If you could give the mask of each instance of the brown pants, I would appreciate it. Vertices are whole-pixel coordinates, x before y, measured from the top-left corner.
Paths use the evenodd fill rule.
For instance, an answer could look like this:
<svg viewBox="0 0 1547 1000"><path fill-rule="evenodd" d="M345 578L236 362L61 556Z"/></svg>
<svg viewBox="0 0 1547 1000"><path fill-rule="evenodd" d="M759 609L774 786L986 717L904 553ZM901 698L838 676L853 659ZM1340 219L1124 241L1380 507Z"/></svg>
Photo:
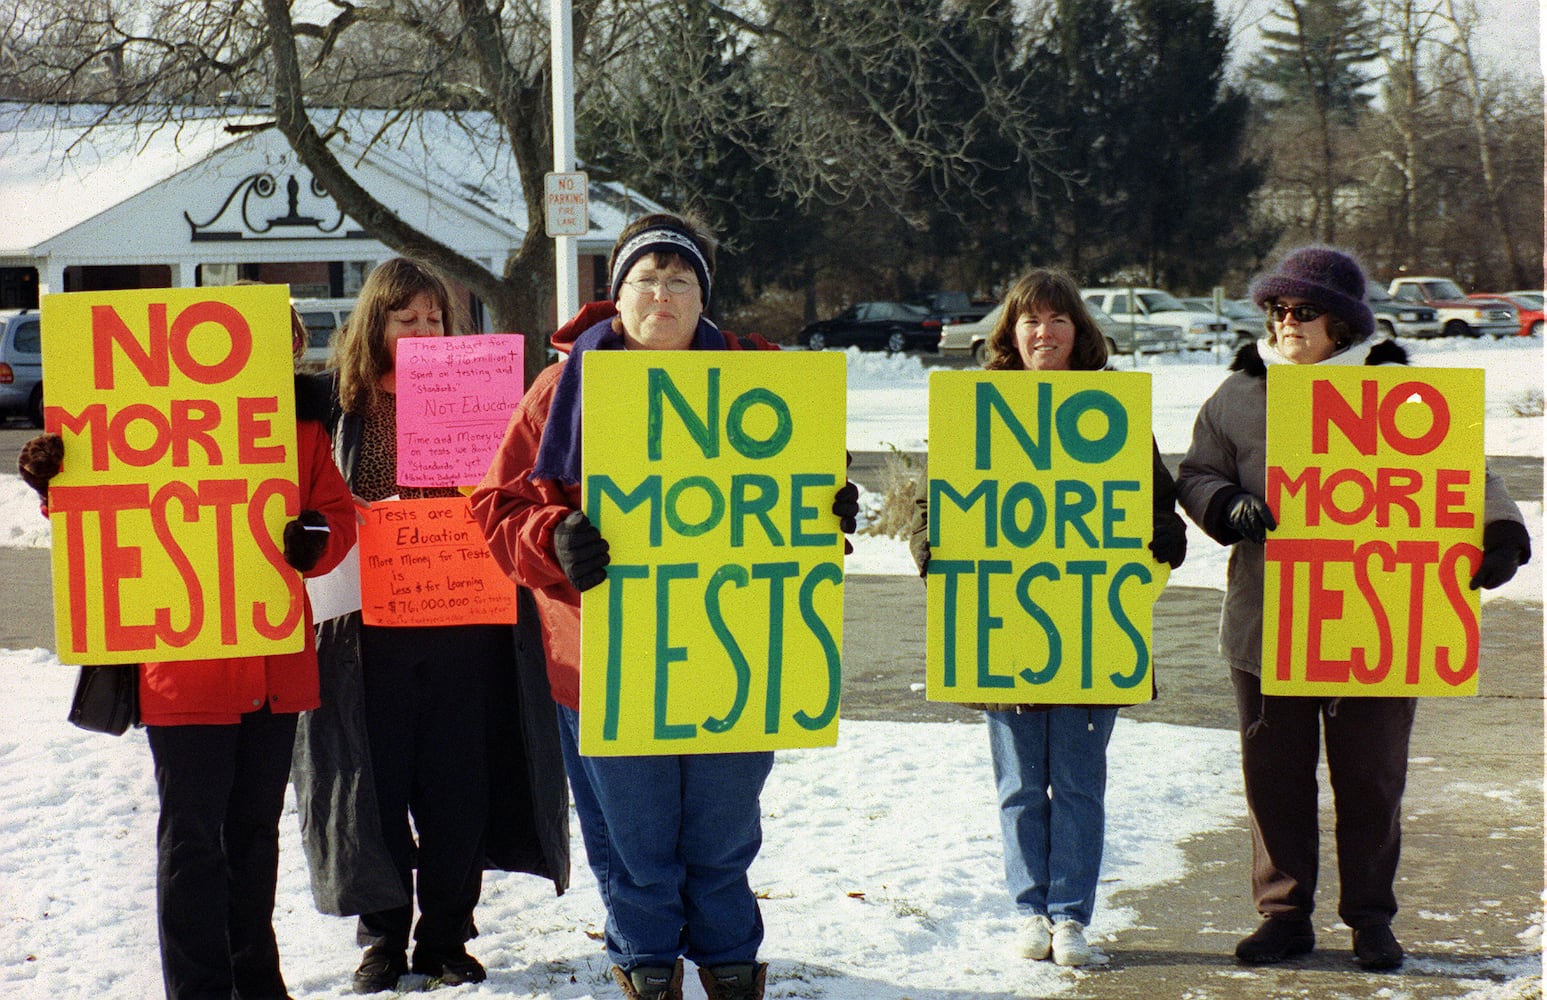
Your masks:
<svg viewBox="0 0 1547 1000"><path fill-rule="evenodd" d="M1317 770L1323 729L1336 818L1336 838L1340 885L1339 917L1352 928L1389 923L1398 910L1393 887L1400 854L1400 811L1406 776L1409 741L1417 699L1362 697L1336 699L1262 695L1258 676L1232 669L1241 736L1244 783L1251 824L1253 855L1252 887L1255 906L1264 917L1307 916L1314 912L1319 840Z"/></svg>

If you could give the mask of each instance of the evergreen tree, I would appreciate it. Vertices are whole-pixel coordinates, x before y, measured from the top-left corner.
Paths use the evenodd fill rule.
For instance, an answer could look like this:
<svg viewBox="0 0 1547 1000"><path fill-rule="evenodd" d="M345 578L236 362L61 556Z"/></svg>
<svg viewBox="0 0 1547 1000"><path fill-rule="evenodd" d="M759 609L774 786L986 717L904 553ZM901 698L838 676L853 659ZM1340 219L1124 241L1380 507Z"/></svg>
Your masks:
<svg viewBox="0 0 1547 1000"><path fill-rule="evenodd" d="M1262 29L1263 51L1249 69L1249 76L1264 87L1273 141L1311 151L1313 168L1303 179L1312 199L1311 226L1317 239L1331 243L1337 238L1337 190L1349 180L1347 159L1339 148L1341 137L1356 124L1370 100L1370 79L1360 68L1381 56L1375 39L1378 28L1359 0L1282 0Z"/></svg>

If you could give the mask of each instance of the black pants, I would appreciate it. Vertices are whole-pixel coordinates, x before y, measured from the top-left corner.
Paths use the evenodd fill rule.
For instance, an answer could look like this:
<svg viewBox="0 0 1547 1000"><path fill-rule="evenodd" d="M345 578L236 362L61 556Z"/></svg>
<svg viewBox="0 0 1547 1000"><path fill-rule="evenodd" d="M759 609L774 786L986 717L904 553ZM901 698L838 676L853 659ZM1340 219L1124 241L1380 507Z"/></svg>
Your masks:
<svg viewBox="0 0 1547 1000"><path fill-rule="evenodd" d="M487 711L491 670L513 663L509 626L466 626L423 628L363 627L361 636L365 713L382 831L402 885L411 898L415 895L414 870L417 866L418 925L413 928L418 950L455 952L475 933L472 914L480 896L488 810ZM360 915L356 937L361 946L407 947L412 921L412 903L398 908Z"/></svg>
<svg viewBox="0 0 1547 1000"><path fill-rule="evenodd" d="M247 714L235 725L147 726L159 796L157 895L158 923L165 988L168 1000L232 1000L268 1000L287 996L272 925L278 858L278 829L297 723L296 714L273 715L265 708Z"/></svg>
<svg viewBox="0 0 1547 1000"><path fill-rule="evenodd" d="M1258 676L1232 669L1240 727L1245 791L1251 822L1253 849L1252 890L1257 909L1264 917L1309 916L1313 911L1318 869L1318 793L1316 774L1323 731L1336 819L1336 838L1340 885L1339 917L1352 928L1389 923L1397 911L1394 885L1401 844L1401 801L1405 786L1409 743L1417 699L1365 697L1335 699L1262 695Z"/></svg>

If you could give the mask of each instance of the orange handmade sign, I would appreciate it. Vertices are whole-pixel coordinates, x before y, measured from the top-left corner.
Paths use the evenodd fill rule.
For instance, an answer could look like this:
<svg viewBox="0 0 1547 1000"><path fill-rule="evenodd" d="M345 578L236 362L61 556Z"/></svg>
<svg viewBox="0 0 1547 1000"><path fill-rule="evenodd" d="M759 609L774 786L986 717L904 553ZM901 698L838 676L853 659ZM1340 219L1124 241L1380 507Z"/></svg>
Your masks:
<svg viewBox="0 0 1547 1000"><path fill-rule="evenodd" d="M62 662L81 663L196 659L295 652L303 647L304 609L301 578L283 559L280 538L299 506L288 292L284 286L57 293L43 298L43 362L49 376L45 426L64 437L64 466L50 487L57 648Z"/></svg>
<svg viewBox="0 0 1547 1000"><path fill-rule="evenodd" d="M1476 693L1479 644L1479 600L1468 581L1480 562L1484 481L1483 444L1483 376L1481 370L1303 366L1274 366L1269 369L1266 499L1280 526L1268 536L1265 555L1262 688L1269 693L1328 696L1470 695Z"/></svg>
<svg viewBox="0 0 1547 1000"><path fill-rule="evenodd" d="M516 620L515 585L499 570L471 513L466 497L387 501L372 504L359 531L362 617L365 624L387 626L418 626L472 624L511 624Z"/></svg>

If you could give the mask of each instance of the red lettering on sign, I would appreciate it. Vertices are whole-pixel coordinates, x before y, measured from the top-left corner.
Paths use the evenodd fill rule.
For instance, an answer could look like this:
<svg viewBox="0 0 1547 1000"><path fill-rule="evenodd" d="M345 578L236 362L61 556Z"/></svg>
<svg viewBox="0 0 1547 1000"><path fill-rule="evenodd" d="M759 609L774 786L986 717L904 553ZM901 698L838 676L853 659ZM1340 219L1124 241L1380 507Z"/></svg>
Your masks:
<svg viewBox="0 0 1547 1000"><path fill-rule="evenodd" d="M1400 453L1408 455L1427 454L1439 446L1449 432L1450 418L1447 402L1437 389L1426 383L1414 381L1403 382L1391 388L1377 403L1378 385L1374 379L1360 382L1360 404L1356 411L1329 379L1312 382L1312 452L1325 455L1329 449L1329 428L1335 426L1361 455L1375 455L1381 442ZM1397 409L1409 401L1425 405L1430 413L1430 429L1416 437L1408 437L1396 424Z"/></svg>
<svg viewBox="0 0 1547 1000"><path fill-rule="evenodd" d="M278 623L269 622L267 602L255 602L252 611L252 623L255 630L265 638L278 640L293 632L304 609L303 584L300 575L285 562L282 550L267 530L264 515L268 503L275 498L282 499L285 518L294 518L299 512L299 492L296 483L272 477L258 484L248 506L248 525L264 557L286 583L289 599Z"/></svg>
<svg viewBox="0 0 1547 1000"><path fill-rule="evenodd" d="M1460 581L1469 579L1481 564L1482 552L1478 547L1467 543L1458 543L1447 550L1440 566L1440 578L1443 591L1462 626L1466 645L1460 666L1453 668L1450 663L1451 651L1448 647L1436 647L1436 672L1441 679L1452 686L1459 686L1470 680L1477 672L1480 646L1480 631L1478 618L1468 602ZM1457 563L1465 560L1464 575L1457 572Z"/></svg>
<svg viewBox="0 0 1547 1000"><path fill-rule="evenodd" d="M1435 524L1436 528L1458 528L1469 529L1474 526L1475 518L1471 512L1453 509L1467 501L1463 489L1470 485L1471 471L1462 469L1438 469L1436 473L1436 501Z"/></svg>
<svg viewBox="0 0 1547 1000"><path fill-rule="evenodd" d="M284 461L286 452L283 445L259 445L259 441L270 438L272 434L271 422L264 417L278 412L278 400L274 397L239 397L237 401L238 416L237 420L239 460L243 465L276 464Z"/></svg>
<svg viewBox="0 0 1547 1000"><path fill-rule="evenodd" d="M92 346L94 386L99 389L113 389L116 385L113 347L117 346L149 386L164 387L169 385L168 327L165 303L151 303L147 310L149 345L143 345L111 305L96 305L92 307Z"/></svg>
<svg viewBox="0 0 1547 1000"><path fill-rule="evenodd" d="M168 513L169 505L175 500L182 507L182 522L190 524L199 520L200 508L198 492L189 486L181 483L169 483L158 490L151 503L152 526L158 540L171 560L182 582L186 596L187 624L180 630L173 624L170 603L157 608L155 614L157 634L161 641L178 649L192 642L202 628L205 617L203 589L190 560L171 529Z"/></svg>

